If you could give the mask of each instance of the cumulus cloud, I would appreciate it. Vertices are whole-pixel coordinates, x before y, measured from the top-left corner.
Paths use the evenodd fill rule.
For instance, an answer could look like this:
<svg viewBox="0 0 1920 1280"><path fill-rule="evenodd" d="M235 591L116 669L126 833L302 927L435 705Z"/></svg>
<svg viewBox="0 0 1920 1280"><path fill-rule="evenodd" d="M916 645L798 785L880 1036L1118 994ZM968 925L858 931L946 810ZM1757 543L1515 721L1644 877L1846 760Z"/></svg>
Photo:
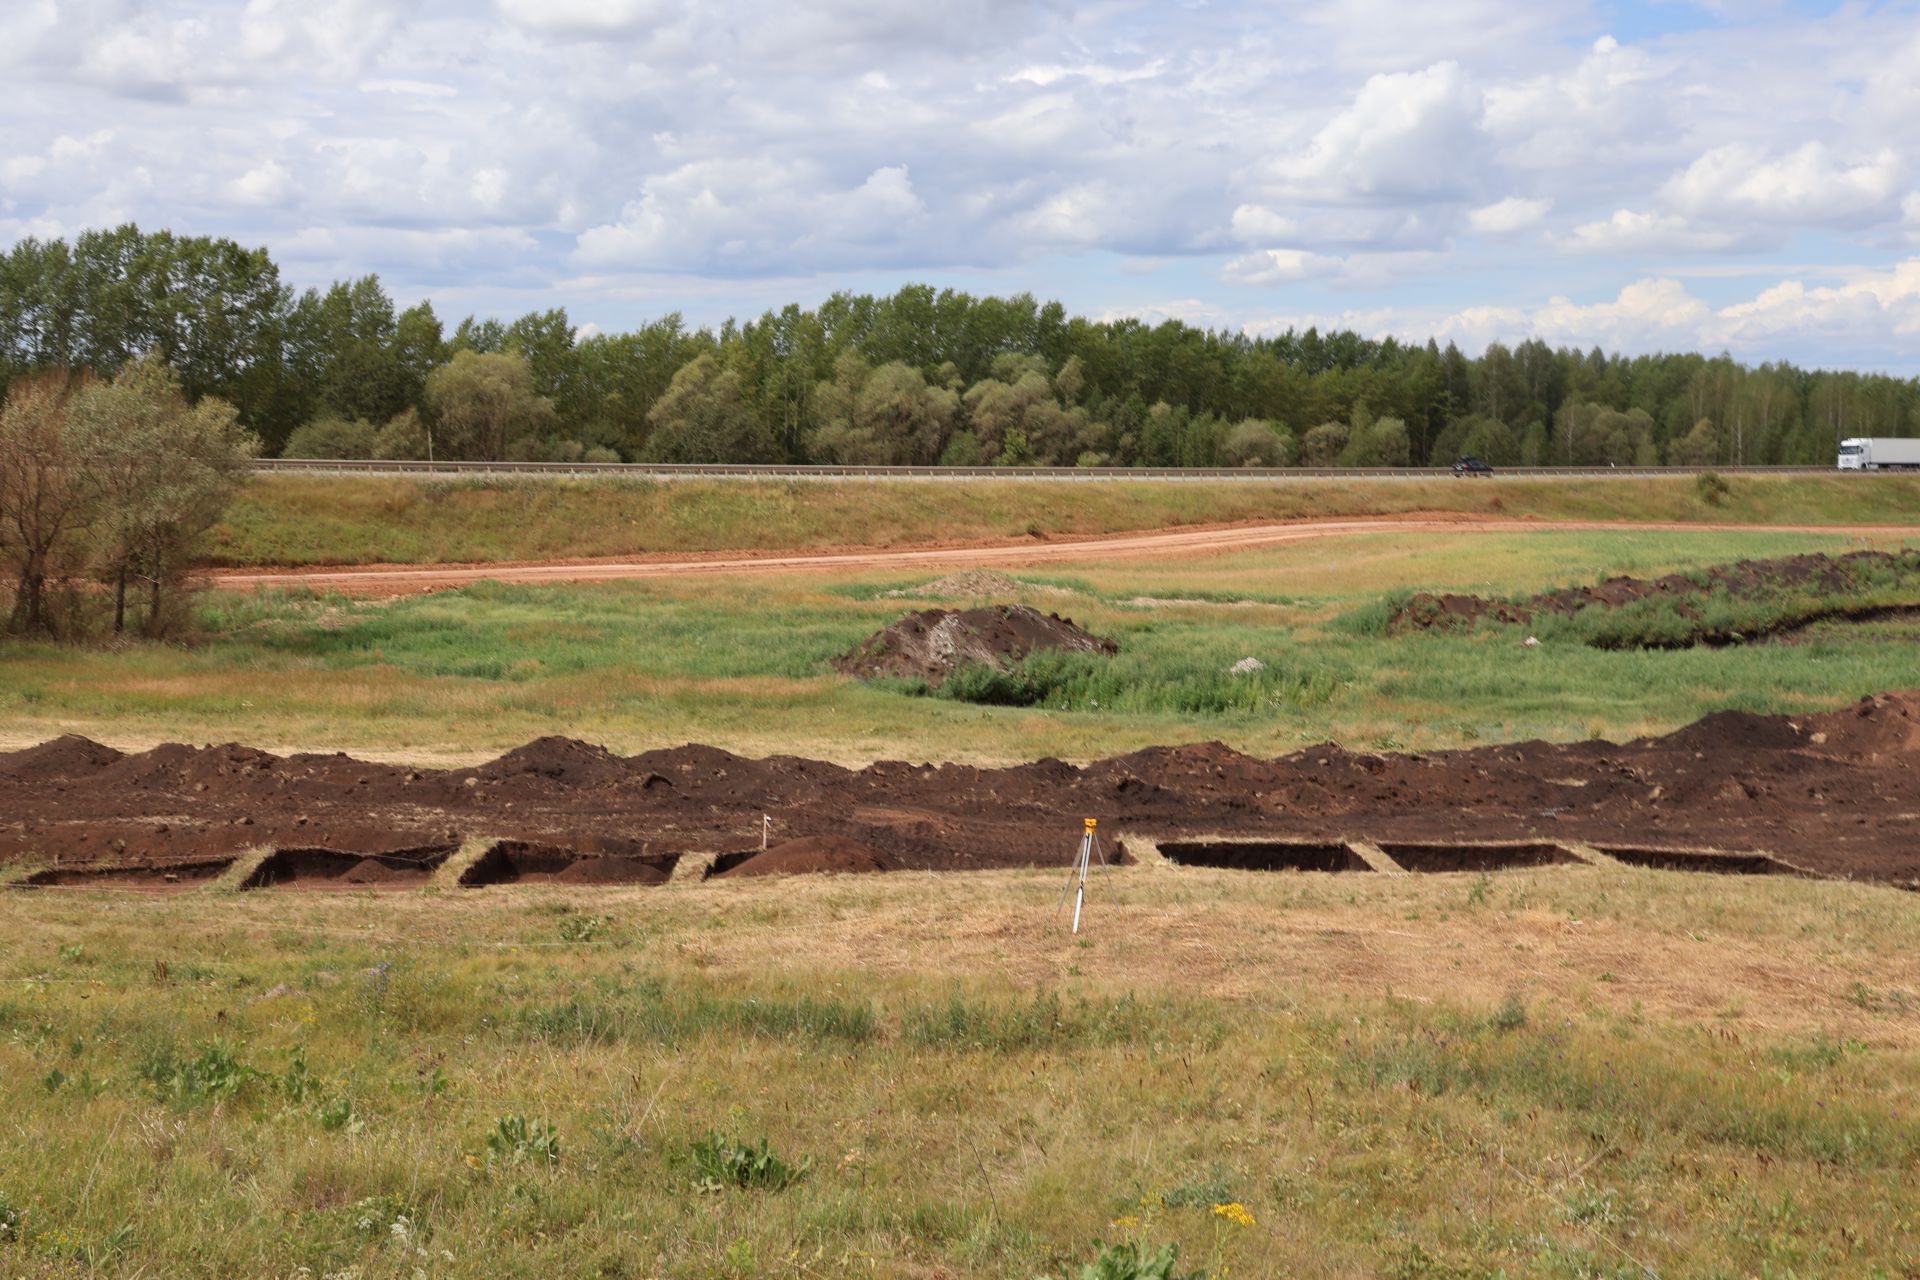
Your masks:
<svg viewBox="0 0 1920 1280"><path fill-rule="evenodd" d="M1474 232L1489 236L1507 236L1536 227L1543 221L1552 206L1552 200L1513 196L1472 210L1468 218L1469 225Z"/></svg>
<svg viewBox="0 0 1920 1280"><path fill-rule="evenodd" d="M229 184L229 189L233 199L242 205L257 206L270 206L282 204L293 191L292 175L276 162L270 160L250 170Z"/></svg>
<svg viewBox="0 0 1920 1280"><path fill-rule="evenodd" d="M1737 241L1731 232L1697 228L1679 215L1618 209L1610 217L1578 225L1563 242L1567 248L1580 254L1635 255L1698 251L1718 251L1734 247Z"/></svg>
<svg viewBox="0 0 1920 1280"><path fill-rule="evenodd" d="M911 239L910 229L926 212L905 166L880 167L852 186L838 187L817 167L752 156L740 161L697 161L647 181L640 198L626 205L617 221L589 228L580 235L574 260L587 267L625 267L640 270L708 270L720 273L765 271L798 257L855 263L870 255L882 257Z"/></svg>
<svg viewBox="0 0 1920 1280"><path fill-rule="evenodd" d="M1414 72L1370 76L1348 106L1322 127L1303 151L1276 159L1271 166L1278 190L1308 202L1368 201L1456 195L1472 185L1485 141L1479 127L1482 100L1457 63L1445 62Z"/></svg>
<svg viewBox="0 0 1920 1280"><path fill-rule="evenodd" d="M1102 313L1139 286L1127 272L1162 271L1169 294L1228 315L1327 314L1332 294L1363 294L1350 314L1462 325L1553 324L1573 342L1646 328L1672 295L1627 287L1756 267L1756 251L1792 244L1800 261L1852 261L1883 275L1920 240L1920 36L1903 6L1854 6L1814 17L1782 5L1706 18L1677 5L1659 38L1597 37L1591 0L1450 0L1422 7L1384 0L1273 7L1235 0L1199 6L1069 6L1061 0L958 0L937 6L777 0L492 0L17 0L0 6L0 74L17 90L0 121L0 238L130 219L268 244L300 286L377 268L392 287L518 305L656 304L715 319L742 306L926 278L979 290L1056 289L1071 308ZM1699 320L1702 337L1830 332L1837 315L1893 335L1903 306L1847 292L1852 276L1751 299L1755 313ZM1539 298L1578 286L1602 291L1562 306ZM612 308L606 328L641 318Z"/></svg>
<svg viewBox="0 0 1920 1280"><path fill-rule="evenodd" d="M1709 150L1666 184L1662 194L1678 208L1695 217L1745 218L1772 223L1864 225L1889 216L1897 199L1905 166L1892 147L1881 147L1868 157L1840 161L1819 141L1811 141L1786 154L1775 156L1753 143L1732 143Z"/></svg>
<svg viewBox="0 0 1920 1280"><path fill-rule="evenodd" d="M510 23L539 32L575 37L602 36L632 31L661 17L665 7L654 0L499 0L498 10Z"/></svg>

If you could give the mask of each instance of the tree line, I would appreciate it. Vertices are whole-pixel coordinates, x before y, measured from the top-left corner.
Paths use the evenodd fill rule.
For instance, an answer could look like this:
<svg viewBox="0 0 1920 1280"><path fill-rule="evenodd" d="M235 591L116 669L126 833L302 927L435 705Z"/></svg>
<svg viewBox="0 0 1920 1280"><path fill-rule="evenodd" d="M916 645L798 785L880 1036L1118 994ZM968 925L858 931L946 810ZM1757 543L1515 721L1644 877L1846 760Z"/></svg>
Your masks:
<svg viewBox="0 0 1920 1280"><path fill-rule="evenodd" d="M625 333L581 335L562 308L505 321L466 317L449 330L428 302L400 310L374 275L295 293L262 248L127 226L61 240L21 240L0 261L0 380L65 369L109 376L147 355L165 361L189 402L215 396L273 453L281 456L883 464L1218 465L1438 465L1466 453L1499 464L1593 465L1827 463L1847 435L1920 435L1920 380L1679 353L1625 357L1528 341L1468 356L1457 348L1309 329L1265 337L1170 322L1092 321L1025 294L1000 299L912 284L887 297L838 292L813 310L793 305L716 329L690 327L675 313Z"/></svg>

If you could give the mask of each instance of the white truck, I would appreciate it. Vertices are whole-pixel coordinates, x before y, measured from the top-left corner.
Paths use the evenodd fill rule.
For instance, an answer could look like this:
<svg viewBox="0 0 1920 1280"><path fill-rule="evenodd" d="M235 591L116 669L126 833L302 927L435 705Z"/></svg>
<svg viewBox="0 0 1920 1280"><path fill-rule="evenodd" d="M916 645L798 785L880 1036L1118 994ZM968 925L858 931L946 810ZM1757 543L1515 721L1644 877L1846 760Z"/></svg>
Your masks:
<svg viewBox="0 0 1920 1280"><path fill-rule="evenodd" d="M1889 470L1920 469L1920 438L1846 438L1840 443L1837 467L1842 470Z"/></svg>

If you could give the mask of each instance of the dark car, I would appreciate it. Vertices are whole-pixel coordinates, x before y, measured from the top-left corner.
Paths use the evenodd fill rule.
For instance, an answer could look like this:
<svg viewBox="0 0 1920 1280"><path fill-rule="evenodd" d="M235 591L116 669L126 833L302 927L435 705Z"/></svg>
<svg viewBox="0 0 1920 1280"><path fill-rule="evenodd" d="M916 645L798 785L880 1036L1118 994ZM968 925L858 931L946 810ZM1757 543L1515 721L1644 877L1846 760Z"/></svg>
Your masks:
<svg viewBox="0 0 1920 1280"><path fill-rule="evenodd" d="M1477 457L1465 456L1455 459L1452 469L1454 476L1491 476L1494 472L1494 468Z"/></svg>

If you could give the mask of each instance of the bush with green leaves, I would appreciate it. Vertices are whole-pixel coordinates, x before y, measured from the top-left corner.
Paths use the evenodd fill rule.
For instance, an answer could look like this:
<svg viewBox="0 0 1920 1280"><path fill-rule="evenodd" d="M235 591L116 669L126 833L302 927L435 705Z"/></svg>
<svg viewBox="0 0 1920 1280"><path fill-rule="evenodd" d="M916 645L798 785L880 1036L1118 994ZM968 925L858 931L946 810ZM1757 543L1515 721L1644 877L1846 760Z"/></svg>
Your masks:
<svg viewBox="0 0 1920 1280"><path fill-rule="evenodd" d="M139 1075L148 1082L158 1100L184 1107L234 1099L260 1077L260 1073L240 1062L233 1049L223 1042L215 1041L203 1045L198 1054L189 1059L178 1058L170 1046L164 1046L149 1053L139 1069Z"/></svg>
<svg viewBox="0 0 1920 1280"><path fill-rule="evenodd" d="M10 1243L20 1239L23 1215L21 1210L12 1203L4 1191L0 1191L0 1243Z"/></svg>
<svg viewBox="0 0 1920 1280"><path fill-rule="evenodd" d="M743 1143L716 1131L692 1144L692 1156L696 1171L696 1187L703 1192L717 1192L726 1188L782 1190L803 1179L811 1168L811 1158L804 1159L797 1167L771 1151L768 1139L763 1137L757 1145Z"/></svg>
<svg viewBox="0 0 1920 1280"><path fill-rule="evenodd" d="M1141 1243L1131 1240L1111 1245L1096 1241L1094 1246L1100 1251L1095 1260L1084 1265L1077 1273L1068 1273L1059 1280L1204 1280L1204 1271L1179 1272L1177 1267L1180 1250L1177 1243L1169 1242L1150 1255ZM1036 1280L1053 1280L1053 1277L1041 1277Z"/></svg>
<svg viewBox="0 0 1920 1280"><path fill-rule="evenodd" d="M557 1130L550 1122L526 1117L517 1113L499 1117L493 1129L485 1135L488 1164L522 1164L553 1165L559 1163L561 1151Z"/></svg>

